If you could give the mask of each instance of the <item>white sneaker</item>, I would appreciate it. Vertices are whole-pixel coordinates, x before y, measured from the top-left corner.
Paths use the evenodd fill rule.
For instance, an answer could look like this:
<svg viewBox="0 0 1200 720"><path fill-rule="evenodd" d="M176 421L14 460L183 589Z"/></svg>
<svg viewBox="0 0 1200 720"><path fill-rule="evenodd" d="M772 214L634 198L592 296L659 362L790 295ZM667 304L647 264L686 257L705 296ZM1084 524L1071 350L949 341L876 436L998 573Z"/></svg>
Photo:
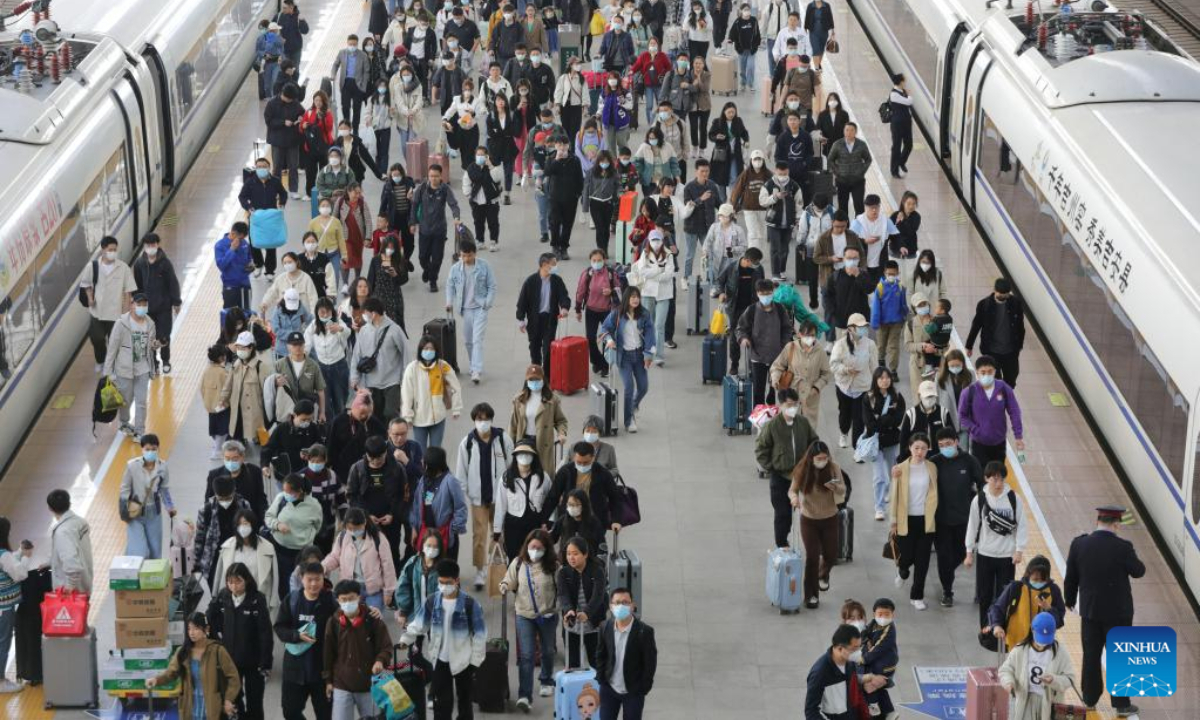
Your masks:
<svg viewBox="0 0 1200 720"><path fill-rule="evenodd" d="M471 373L470 377L473 384L479 384L480 380L480 373Z"/></svg>
<svg viewBox="0 0 1200 720"><path fill-rule="evenodd" d="M595 225L593 220L590 214L587 217L587 222L589 229L595 229Z"/></svg>
<svg viewBox="0 0 1200 720"><path fill-rule="evenodd" d="M638 427L635 420L632 420L626 428L628 433L635 434L638 432Z"/></svg>
<svg viewBox="0 0 1200 720"><path fill-rule="evenodd" d="M877 510L874 514L874 519L877 521L881 521L885 520L885 516L884 512Z"/></svg>
<svg viewBox="0 0 1200 720"><path fill-rule="evenodd" d="M550 685L541 685L539 689L539 697L549 697L553 696L554 692L554 687Z"/></svg>
<svg viewBox="0 0 1200 720"><path fill-rule="evenodd" d="M916 600L911 600L910 602L915 609L919 611L925 611L927 608L927 603L923 600L918 599Z"/></svg>
<svg viewBox="0 0 1200 720"><path fill-rule="evenodd" d="M850 439L848 434L843 433L839 437L838 443L840 448L848 448L850 445Z"/></svg>
<svg viewBox="0 0 1200 720"><path fill-rule="evenodd" d="M898 573L894 579L894 586L899 589L901 589L907 584L907 579L903 577Z"/></svg>
<svg viewBox="0 0 1200 720"><path fill-rule="evenodd" d="M687 278L684 278L680 280L681 285L681 289L686 292L689 288L689 282Z"/></svg>
<svg viewBox="0 0 1200 720"><path fill-rule="evenodd" d="M101 363L96 363L95 366L95 373L98 375L102 373L103 371L103 364Z"/></svg>
<svg viewBox="0 0 1200 720"><path fill-rule="evenodd" d="M659 358L659 359L654 360L657 367L663 367L665 363L664 359Z"/></svg>
<svg viewBox="0 0 1200 720"><path fill-rule="evenodd" d="M5 679L0 682L0 694L11 694L20 692L24 689L24 685Z"/></svg>
<svg viewBox="0 0 1200 720"><path fill-rule="evenodd" d="M294 200L301 200L302 196L298 193L292 193L290 197Z"/></svg>
<svg viewBox="0 0 1200 720"><path fill-rule="evenodd" d="M485 570L479 569L476 574L473 581L474 588L477 590L481 590L484 588L487 578Z"/></svg>
<svg viewBox="0 0 1200 720"><path fill-rule="evenodd" d="M500 248L497 242L494 241L489 244L488 248L489 252L498 252Z"/></svg>
<svg viewBox="0 0 1200 720"><path fill-rule="evenodd" d="M516 701L516 707L524 712L528 713L530 709L531 704L531 700L527 698L521 697Z"/></svg>

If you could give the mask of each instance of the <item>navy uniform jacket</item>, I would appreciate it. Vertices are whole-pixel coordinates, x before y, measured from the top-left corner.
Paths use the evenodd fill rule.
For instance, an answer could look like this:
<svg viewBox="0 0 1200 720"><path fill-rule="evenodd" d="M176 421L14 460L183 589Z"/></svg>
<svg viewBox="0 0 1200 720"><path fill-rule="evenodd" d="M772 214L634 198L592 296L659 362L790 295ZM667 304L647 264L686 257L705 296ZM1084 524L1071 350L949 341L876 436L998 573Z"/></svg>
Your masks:
<svg viewBox="0 0 1200 720"><path fill-rule="evenodd" d="M899 660L897 640L897 630L894 622L886 626L879 625L872 620L868 625L864 633L862 650L863 652L861 666L866 673L884 675L890 679L894 674Z"/></svg>
<svg viewBox="0 0 1200 720"><path fill-rule="evenodd" d="M1070 547L1064 585L1066 607L1075 607L1078 596L1083 595L1078 609L1082 618L1100 621L1131 622L1134 612L1129 578L1141 578L1145 573L1145 567L1138 557L1132 543L1107 530L1096 530L1089 534L1076 537Z"/></svg>

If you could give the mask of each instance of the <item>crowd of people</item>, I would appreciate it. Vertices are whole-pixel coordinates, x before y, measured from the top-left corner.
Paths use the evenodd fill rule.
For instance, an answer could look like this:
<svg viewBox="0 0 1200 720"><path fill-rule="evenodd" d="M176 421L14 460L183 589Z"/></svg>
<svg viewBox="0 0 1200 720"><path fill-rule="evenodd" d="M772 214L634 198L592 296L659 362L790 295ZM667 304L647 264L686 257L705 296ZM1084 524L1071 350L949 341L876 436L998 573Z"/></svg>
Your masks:
<svg viewBox="0 0 1200 720"><path fill-rule="evenodd" d="M761 407L754 458L768 480L775 546L788 549L795 522L804 547L803 605L817 609L837 566L852 475L871 478L872 508L896 561L895 587L921 612L935 545L941 607L952 607L957 567L974 568L981 645L1010 651L1000 671L1020 719L1043 719L1075 679L1070 660L1054 637L1084 587L1083 699L1093 706L1100 695L1101 630L1132 619L1132 603L1087 594L1116 572L1097 565L1101 550L1073 544L1064 590L1055 585L1046 557L1023 558L1030 523L1021 500L1006 484L1006 438L1024 449L1016 385L1026 329L1022 302L1004 277L976 305L964 351L954 347L949 286L933 249L921 242L919 197L909 189L891 214L865 184L875 159L837 93L826 91L822 65L838 46L830 3L643 0L471 3L373 0L366 34L350 34L329 71L335 96L297 84L307 23L293 0L284 0L281 15L263 25L255 62L270 156L256 157L237 198L245 212L214 245L224 310L200 385L214 463L190 543L197 575L213 589L209 607L187 618L187 639L157 683L183 679L180 717L267 717L262 692L281 642L284 718L374 716L370 678L392 663L393 642L411 648L427 669L434 718L470 718L489 631L480 600L494 552L508 563L498 592L513 596L521 708L552 694L558 639L565 641L566 667L596 667L600 718L640 718L658 664L654 630L638 618L636 589L611 584L607 532L619 533L617 449L600 439L609 421L589 416L575 441L553 382L552 343L573 311L586 336L590 371L603 380L617 373L624 396L617 425L634 434L654 366L665 369L674 341L678 299L691 311L712 301L729 325L721 366L752 379L748 409ZM147 423L150 382L171 370L171 325L182 304L176 270L152 233L132 268L117 257L117 240L108 237L84 282L97 370L125 396L118 423L142 450L125 468L118 497L130 555L163 558L163 513L175 518L168 463ZM871 605L845 601L832 642L808 674L805 718L884 718L896 712L889 693L900 657L894 600L882 596ZM517 291L515 319L528 340L530 363L498 407L479 398L489 318L502 288ZM514 188L534 193L540 250L536 269L519 282L499 276L482 253L499 251ZM47 499L55 520L51 552L55 584L90 591L93 573L89 535L63 490ZM313 207L297 253L256 247L250 216L306 198ZM407 322L404 287L417 271L431 294L440 292L466 348L465 385L450 335ZM736 90L756 89L770 122L766 139L752 139L735 100L713 115L713 63L737 63ZM891 176L904 179L912 141L911 101L899 74L890 93ZM0 517L0 668L13 627L4 589L25 578L32 548L13 553ZM1107 510L1090 544L1118 543L1124 588L1144 571ZM565 279L578 211L595 235L578 278ZM822 397L833 394L837 405L837 446L817 437ZM466 411L472 430L447 444L446 425ZM423 139L435 152L413 168L410 150ZM375 211L364 188L369 179L383 184ZM766 54L768 79L755 83L758 55ZM528 245L505 234L505 248ZM828 169L828 187L812 185Z"/></svg>

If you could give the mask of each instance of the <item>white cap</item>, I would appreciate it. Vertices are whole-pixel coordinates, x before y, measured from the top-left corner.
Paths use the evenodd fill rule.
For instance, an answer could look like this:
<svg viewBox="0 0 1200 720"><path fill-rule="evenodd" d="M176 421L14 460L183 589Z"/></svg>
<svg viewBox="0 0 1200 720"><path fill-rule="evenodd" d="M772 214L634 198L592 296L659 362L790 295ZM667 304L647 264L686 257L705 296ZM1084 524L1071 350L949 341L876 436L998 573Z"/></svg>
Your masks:
<svg viewBox="0 0 1200 720"><path fill-rule="evenodd" d="M283 292L283 299L285 304L288 309L293 310L299 307L300 301L300 296L298 291L294 288L289 288Z"/></svg>
<svg viewBox="0 0 1200 720"><path fill-rule="evenodd" d="M937 397L938 393L937 386L933 381L925 380L920 383L918 390L918 394L920 398L933 397Z"/></svg>
<svg viewBox="0 0 1200 720"><path fill-rule="evenodd" d="M727 216L732 217L735 213L733 206L729 203L722 203L717 212L717 216Z"/></svg>
<svg viewBox="0 0 1200 720"><path fill-rule="evenodd" d="M925 294L920 292L912 294L911 303L914 308L923 304L929 304L929 300Z"/></svg>
<svg viewBox="0 0 1200 720"><path fill-rule="evenodd" d="M653 228L648 235L648 240L655 240L653 239L663 240L664 236L662 230L658 228Z"/></svg>
<svg viewBox="0 0 1200 720"><path fill-rule="evenodd" d="M239 346L252 348L256 346L255 340L253 334L248 331L243 331L236 338L235 344Z"/></svg>
<svg viewBox="0 0 1200 720"><path fill-rule="evenodd" d="M281 30L281 26L277 22L271 21L268 26L268 30L272 30L276 31Z"/></svg>
<svg viewBox="0 0 1200 720"><path fill-rule="evenodd" d="M865 326L870 325L862 313L855 313L850 315L847 321L847 326Z"/></svg>
<svg viewBox="0 0 1200 720"><path fill-rule="evenodd" d="M751 154L751 159L764 159L764 155L763 151L759 149L754 149Z"/></svg>

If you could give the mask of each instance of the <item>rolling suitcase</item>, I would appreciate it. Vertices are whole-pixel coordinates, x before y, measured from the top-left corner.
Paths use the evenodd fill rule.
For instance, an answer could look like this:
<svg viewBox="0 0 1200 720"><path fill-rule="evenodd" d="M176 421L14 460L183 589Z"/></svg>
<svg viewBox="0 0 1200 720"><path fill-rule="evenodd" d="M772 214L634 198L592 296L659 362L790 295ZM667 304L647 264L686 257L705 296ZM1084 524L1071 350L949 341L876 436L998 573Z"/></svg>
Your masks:
<svg viewBox="0 0 1200 720"><path fill-rule="evenodd" d="M399 682L412 701L414 712L412 716L413 720L426 720L427 713L426 694L426 686L429 679L427 670L416 660L420 657L413 648L409 648L409 657L407 662L399 663L397 652L400 646L396 644L393 648L393 665L388 669Z"/></svg>
<svg viewBox="0 0 1200 720"><path fill-rule="evenodd" d="M770 78L765 78L760 83L760 88L759 95L761 102L761 112L764 117L769 117L773 115L775 111L775 99L774 94L771 89L772 82Z"/></svg>
<svg viewBox="0 0 1200 720"><path fill-rule="evenodd" d="M456 323L452 315L448 313L446 317L429 321L423 326L422 334L433 337L437 342L443 359L458 373L456 335Z"/></svg>
<svg viewBox="0 0 1200 720"><path fill-rule="evenodd" d="M626 588L630 591L638 617L642 617L644 610L642 606L642 564L638 555L635 551L625 550L619 550L619 532L614 531L613 549L609 556L608 589L609 593L618 588Z"/></svg>
<svg viewBox="0 0 1200 720"><path fill-rule="evenodd" d="M616 390L606 383L602 382L590 384L590 389L592 397L592 409L595 416L601 419L603 425L600 429L601 436L613 436L618 434L618 424L617 413L618 395Z"/></svg>
<svg viewBox="0 0 1200 720"><path fill-rule="evenodd" d="M807 179L809 186L809 197L814 197L822 194L831 199L836 199L836 189L832 173L828 170L822 169L820 170L809 170L807 173Z"/></svg>
<svg viewBox="0 0 1200 720"><path fill-rule="evenodd" d="M766 571L766 595L771 604L779 608L780 614L786 614L798 612L802 604L802 584L803 562L798 550L798 539L799 517L793 517L793 525L791 547L773 549L769 552Z"/></svg>
<svg viewBox="0 0 1200 720"><path fill-rule="evenodd" d="M751 433L751 426L749 420L750 407L752 396L752 384L749 377L736 375L726 375L723 379L723 427L729 435L747 435Z"/></svg>
<svg viewBox="0 0 1200 720"><path fill-rule="evenodd" d="M429 162L429 149L428 140L423 139L409 141L405 147L405 159L408 175L416 182L420 182L426 179Z"/></svg>
<svg viewBox="0 0 1200 720"><path fill-rule="evenodd" d="M569 395L589 387L589 365L588 342L584 337L566 335L562 338L554 341L550 345L551 360L550 387L554 391Z"/></svg>
<svg viewBox="0 0 1200 720"><path fill-rule="evenodd" d="M40 632L41 624L41 604L44 597L51 589L51 571L47 568L43 569L30 570L26 579L21 584L22 599L15 612L15 650L17 678L24 680L35 685L43 683L42 637Z"/></svg>
<svg viewBox="0 0 1200 720"><path fill-rule="evenodd" d="M702 348L702 384L712 383L720 383L725 376L727 371L728 343L728 334L719 336L708 336L703 339Z"/></svg>
<svg viewBox="0 0 1200 720"><path fill-rule="evenodd" d="M708 333L707 319L709 315L708 311L710 300L705 286L701 281L694 279L687 290L686 309L686 335L703 335Z"/></svg>
<svg viewBox="0 0 1200 720"><path fill-rule="evenodd" d="M712 94L725 95L736 95L738 88L737 61L736 56L719 54L710 56L710 71L711 77L710 90Z"/></svg>
<svg viewBox="0 0 1200 720"><path fill-rule="evenodd" d="M968 669L967 678L967 699L965 720L1007 720L1009 708L1009 694L999 682L998 667L1003 661L1003 651L998 649L996 667L977 667Z"/></svg>
<svg viewBox="0 0 1200 720"><path fill-rule="evenodd" d="M431 167L436 163L441 169L443 182L447 183L451 182L451 175L452 167L450 157L446 152L431 154L429 158L428 166Z"/></svg>
<svg viewBox="0 0 1200 720"><path fill-rule="evenodd" d="M846 488L844 502L838 509L838 562L852 562L854 546L854 510L849 505L852 490L850 478L846 472L842 471L842 480Z"/></svg>
<svg viewBox="0 0 1200 720"><path fill-rule="evenodd" d="M508 668L509 652L509 644L507 638L507 593L502 596L500 621L501 637L488 639L486 643L485 657L476 672L474 687L474 700L482 712L495 713L505 712L510 693Z"/></svg>
<svg viewBox="0 0 1200 720"><path fill-rule="evenodd" d="M586 653L584 649L582 626L579 626L579 656L581 667L573 669L570 664L571 659L569 651L564 649L566 669L555 673L554 704L554 720L587 720L592 714L585 715L579 706L579 699L584 698L594 698L593 708L598 707L599 687L595 671L587 667Z"/></svg>
<svg viewBox="0 0 1200 720"><path fill-rule="evenodd" d="M45 708L94 708L98 706L98 674L97 643L94 629L89 628L83 636L71 637L43 636L42 641L44 679L43 692Z"/></svg>

